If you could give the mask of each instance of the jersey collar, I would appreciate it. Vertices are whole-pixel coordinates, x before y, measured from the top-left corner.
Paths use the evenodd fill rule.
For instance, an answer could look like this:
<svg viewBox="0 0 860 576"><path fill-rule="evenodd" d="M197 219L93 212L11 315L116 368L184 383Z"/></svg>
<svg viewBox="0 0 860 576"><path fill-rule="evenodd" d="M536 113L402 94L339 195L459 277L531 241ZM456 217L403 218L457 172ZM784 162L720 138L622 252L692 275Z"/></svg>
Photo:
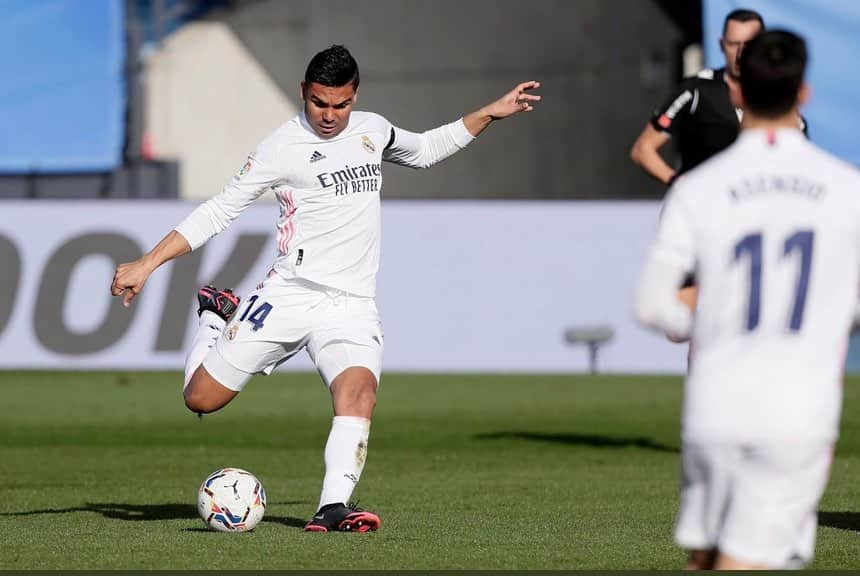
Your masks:
<svg viewBox="0 0 860 576"><path fill-rule="evenodd" d="M336 140L345 135L349 132L353 124L353 114L351 113L347 125L341 133L334 137L329 139L324 139L317 134L307 119L305 113L303 106L298 115L299 123L303 129L310 133L311 136L322 142L327 142Z"/></svg>
<svg viewBox="0 0 860 576"><path fill-rule="evenodd" d="M805 137L799 128L782 127L775 129L762 128L750 129L745 129L740 132L739 140L746 142L766 142L772 145L781 142L805 141Z"/></svg>

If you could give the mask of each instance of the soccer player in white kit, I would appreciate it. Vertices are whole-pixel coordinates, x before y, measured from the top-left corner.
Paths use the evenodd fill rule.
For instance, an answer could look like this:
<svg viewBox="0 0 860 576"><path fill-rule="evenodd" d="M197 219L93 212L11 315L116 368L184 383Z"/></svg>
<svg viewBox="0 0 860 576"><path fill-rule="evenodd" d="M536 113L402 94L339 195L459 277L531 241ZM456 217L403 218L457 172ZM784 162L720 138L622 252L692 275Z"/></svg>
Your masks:
<svg viewBox="0 0 860 576"><path fill-rule="evenodd" d="M636 313L641 322L679 338L690 336L693 353L686 381L682 417L682 480L680 508L675 529L675 542L691 552L688 568L781 568L803 566L813 558L818 503L827 483L841 409L843 360L857 303L860 280L860 172L811 144L797 128L798 107L808 98L803 78L807 57L805 41L786 31L769 31L752 40L742 53L740 83L732 83L733 99L745 109L742 133L735 144L679 179L671 189L638 286ZM678 301L677 289L686 273L695 272L699 282L699 297L695 313Z"/></svg>
<svg viewBox="0 0 860 576"><path fill-rule="evenodd" d="M334 416L324 455L326 471L317 512L304 528L309 531L370 531L380 527L378 515L347 505L362 472L366 457L370 425L381 369L383 335L374 299L380 254L382 166L383 160L414 168L428 168L464 148L495 120L531 110L540 97L528 92L540 86L536 81L521 83L501 98L456 121L420 134L397 128L380 115L352 110L358 96L359 74L357 63L343 46L333 46L313 56L300 87L305 110L273 132L257 148L221 194L202 204L141 259L118 266L110 291L128 306L157 266L197 248L230 225L248 205L270 189L280 204L277 241L278 255L266 278L241 304L231 291L205 287L198 293L200 325L187 359L184 393L186 407L199 414L213 412L230 402L254 374L266 374L304 348L332 393Z"/></svg>

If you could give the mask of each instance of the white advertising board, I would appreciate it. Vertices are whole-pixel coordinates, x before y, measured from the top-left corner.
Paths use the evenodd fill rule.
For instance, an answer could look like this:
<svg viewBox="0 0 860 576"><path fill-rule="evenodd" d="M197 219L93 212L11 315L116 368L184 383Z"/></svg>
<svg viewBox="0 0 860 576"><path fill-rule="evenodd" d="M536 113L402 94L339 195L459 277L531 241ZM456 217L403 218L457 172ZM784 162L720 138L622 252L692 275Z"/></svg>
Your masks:
<svg viewBox="0 0 860 576"><path fill-rule="evenodd" d="M383 203L383 254L377 297L386 337L385 369L391 371L448 372L523 372L556 373L588 371L588 349L567 344L562 336L569 327L611 326L615 339L600 350L599 370L630 373L683 372L687 350L638 327L631 317L634 283L658 217L659 203L444 201L388 201ZM251 206L228 230L197 251L157 271L130 310L108 295L115 264L142 255L194 207L193 203L136 201L5 201L0 208L0 368L53 368L180 369L196 323L196 287L209 281L245 294L262 279L274 256L276 206L266 203ZM284 365L285 370L313 368L302 354Z"/></svg>

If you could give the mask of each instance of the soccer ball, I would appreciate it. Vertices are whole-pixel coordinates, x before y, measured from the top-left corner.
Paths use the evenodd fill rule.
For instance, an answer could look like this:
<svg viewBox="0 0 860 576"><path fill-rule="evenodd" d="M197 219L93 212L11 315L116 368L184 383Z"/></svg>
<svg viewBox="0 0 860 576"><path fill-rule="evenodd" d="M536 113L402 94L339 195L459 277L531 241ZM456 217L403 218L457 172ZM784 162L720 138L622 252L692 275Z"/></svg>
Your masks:
<svg viewBox="0 0 860 576"><path fill-rule="evenodd" d="M266 502L265 490L259 480L249 472L236 468L223 468L212 473L204 481L198 492L198 511L203 521L209 529L225 532L242 532L254 529L264 516Z"/></svg>

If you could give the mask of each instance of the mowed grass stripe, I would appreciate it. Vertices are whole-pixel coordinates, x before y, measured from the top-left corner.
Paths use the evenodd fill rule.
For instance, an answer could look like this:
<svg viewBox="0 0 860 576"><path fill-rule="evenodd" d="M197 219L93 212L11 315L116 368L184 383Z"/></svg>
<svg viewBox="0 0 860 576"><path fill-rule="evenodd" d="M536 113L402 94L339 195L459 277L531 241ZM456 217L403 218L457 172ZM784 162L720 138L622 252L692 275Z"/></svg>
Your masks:
<svg viewBox="0 0 860 576"><path fill-rule="evenodd" d="M371 436L369 459L356 498L383 517L383 530L373 534L304 534L300 528L316 507L323 467L322 452L331 418L329 395L315 374L283 374L255 379L227 409L199 420L182 405L179 373L0 372L4 412L0 434L0 568L353 569L422 568L677 568L685 558L671 543L672 522L678 504L680 377L385 374ZM860 380L848 379L843 431L823 509L816 568L860 568L860 495L855 480L860 472ZM248 468L262 480L270 497L266 518L254 533L233 535L205 532L195 510L196 488L209 472L224 465Z"/></svg>

